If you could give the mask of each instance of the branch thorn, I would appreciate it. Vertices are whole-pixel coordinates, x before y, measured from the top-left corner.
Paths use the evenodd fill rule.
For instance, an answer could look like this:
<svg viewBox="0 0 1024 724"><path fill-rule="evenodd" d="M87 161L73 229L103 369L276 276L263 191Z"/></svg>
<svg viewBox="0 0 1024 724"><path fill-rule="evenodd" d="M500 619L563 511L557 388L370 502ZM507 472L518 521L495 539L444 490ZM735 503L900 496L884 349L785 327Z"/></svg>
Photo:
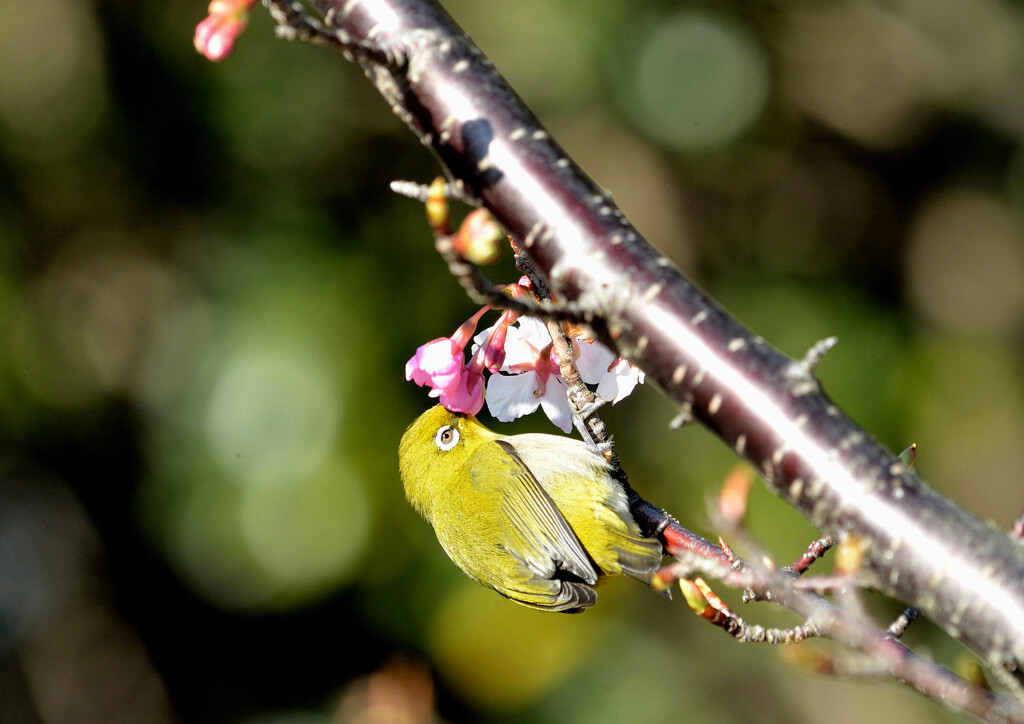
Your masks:
<svg viewBox="0 0 1024 724"><path fill-rule="evenodd" d="M799 363L800 367L809 375L813 373L815 369L826 353L832 349L837 343L839 339L835 336L830 336L815 343L808 351Z"/></svg>

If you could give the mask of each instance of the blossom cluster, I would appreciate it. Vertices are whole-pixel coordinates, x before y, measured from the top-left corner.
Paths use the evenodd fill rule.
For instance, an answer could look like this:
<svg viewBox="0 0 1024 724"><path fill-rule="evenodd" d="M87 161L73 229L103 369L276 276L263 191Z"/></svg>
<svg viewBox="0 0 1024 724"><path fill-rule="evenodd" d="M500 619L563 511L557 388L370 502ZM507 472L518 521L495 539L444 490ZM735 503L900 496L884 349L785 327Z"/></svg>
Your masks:
<svg viewBox="0 0 1024 724"><path fill-rule="evenodd" d="M531 413L540 407L556 426L568 433L572 425L572 411L568 402L567 385L560 372L560 362L546 327L541 321L506 310L494 325L473 336L480 319L491 307L484 307L459 327L452 336L433 340L420 347L406 365L406 379L431 389L429 395L453 412L479 413L486 401L489 413L500 421L509 421ZM568 335L575 364L585 384L596 385L597 398L614 403L629 395L637 384L643 382L643 373L580 329L573 329ZM529 283L524 276L517 285L511 285L509 291L515 296L526 295ZM469 364L465 363L465 349L473 338ZM484 371L491 373L485 384Z"/></svg>

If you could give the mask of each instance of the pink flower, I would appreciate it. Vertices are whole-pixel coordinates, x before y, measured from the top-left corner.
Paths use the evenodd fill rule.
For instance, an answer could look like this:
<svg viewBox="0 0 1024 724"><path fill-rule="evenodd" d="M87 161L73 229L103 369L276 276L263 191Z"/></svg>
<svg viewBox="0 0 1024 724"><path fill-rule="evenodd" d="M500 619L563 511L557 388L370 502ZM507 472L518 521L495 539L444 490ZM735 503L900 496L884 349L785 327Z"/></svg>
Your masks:
<svg viewBox="0 0 1024 724"><path fill-rule="evenodd" d="M453 381L458 379L463 367L463 351L451 338L438 338L419 347L414 355L406 364L406 379L413 381L420 386L428 385L436 389L448 387Z"/></svg>
<svg viewBox="0 0 1024 724"><path fill-rule="evenodd" d="M506 355L505 348L508 329L510 324L517 320L519 315L511 310L506 310L495 325L486 334L486 342L483 346L486 350L484 354L484 366L492 373L498 372L504 364Z"/></svg>
<svg viewBox="0 0 1024 724"><path fill-rule="evenodd" d="M208 7L208 17L198 24L194 38L194 45L197 51L212 61L220 61L227 57L232 51L236 40L246 27L250 8L254 5L256 0L213 0Z"/></svg>
<svg viewBox="0 0 1024 724"><path fill-rule="evenodd" d="M482 409L484 393L483 370L485 363L486 352L482 351L475 355L467 367L464 361L464 350L482 316L491 307L484 307L458 328L451 338L438 338L419 347L414 355L406 364L406 379L431 388L429 396L439 398L439 402L448 410L475 414Z"/></svg>
<svg viewBox="0 0 1024 724"><path fill-rule="evenodd" d="M485 385L483 379L482 372L471 364L463 369L456 383L441 391L433 390L430 395L439 397L439 402L447 409L454 412L463 412L475 415L483 408Z"/></svg>

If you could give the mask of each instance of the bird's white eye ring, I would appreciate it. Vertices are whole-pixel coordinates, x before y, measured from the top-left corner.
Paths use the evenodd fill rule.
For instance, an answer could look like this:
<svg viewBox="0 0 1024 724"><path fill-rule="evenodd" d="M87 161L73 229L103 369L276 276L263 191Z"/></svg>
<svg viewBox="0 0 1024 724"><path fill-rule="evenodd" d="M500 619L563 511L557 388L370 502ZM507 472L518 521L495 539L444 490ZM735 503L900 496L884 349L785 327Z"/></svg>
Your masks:
<svg viewBox="0 0 1024 724"><path fill-rule="evenodd" d="M446 425L438 429L434 437L434 441L439 450L444 451L449 451L459 442L460 436L458 430L451 426Z"/></svg>

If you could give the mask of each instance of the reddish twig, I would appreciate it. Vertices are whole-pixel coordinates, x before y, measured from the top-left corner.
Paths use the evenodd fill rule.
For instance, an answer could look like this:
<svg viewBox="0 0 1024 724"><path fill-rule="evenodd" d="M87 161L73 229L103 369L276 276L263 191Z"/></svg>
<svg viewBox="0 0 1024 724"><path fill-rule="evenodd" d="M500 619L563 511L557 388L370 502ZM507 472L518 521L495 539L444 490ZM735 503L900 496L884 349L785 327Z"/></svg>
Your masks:
<svg viewBox="0 0 1024 724"><path fill-rule="evenodd" d="M802 576L813 563L820 559L825 553L833 547L834 541L831 536L823 536L810 544L805 552L792 564L787 568Z"/></svg>
<svg viewBox="0 0 1024 724"><path fill-rule="evenodd" d="M725 565L687 552L669 551L679 560L664 573L680 579L692 577L696 573L716 578L731 586L755 591L758 597L775 602L801 615L818 636L842 642L868 657L875 669L911 686L922 693L991 722L1024 722L1024 707L963 680L947 669L919 657L888 633L879 631L854 616L839 609L820 596L799 589L791 573L759 570L746 566Z"/></svg>

